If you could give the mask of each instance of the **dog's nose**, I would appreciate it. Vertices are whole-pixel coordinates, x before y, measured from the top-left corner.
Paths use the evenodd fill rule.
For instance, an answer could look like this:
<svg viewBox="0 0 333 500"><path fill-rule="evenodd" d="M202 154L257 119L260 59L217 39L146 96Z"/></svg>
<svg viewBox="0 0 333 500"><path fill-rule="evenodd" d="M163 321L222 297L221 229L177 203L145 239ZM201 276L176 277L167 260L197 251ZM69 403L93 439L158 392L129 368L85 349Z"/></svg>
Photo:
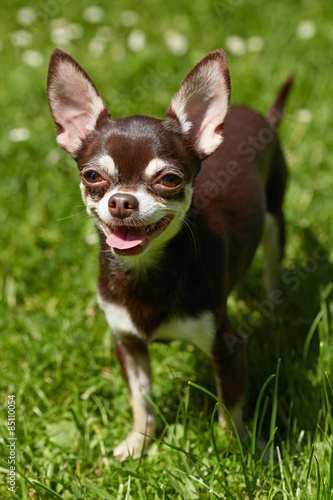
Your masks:
<svg viewBox="0 0 333 500"><path fill-rule="evenodd" d="M112 216L123 219L130 216L137 209L139 204L138 200L135 196L128 193L117 193L110 197L108 204L109 204L109 210Z"/></svg>

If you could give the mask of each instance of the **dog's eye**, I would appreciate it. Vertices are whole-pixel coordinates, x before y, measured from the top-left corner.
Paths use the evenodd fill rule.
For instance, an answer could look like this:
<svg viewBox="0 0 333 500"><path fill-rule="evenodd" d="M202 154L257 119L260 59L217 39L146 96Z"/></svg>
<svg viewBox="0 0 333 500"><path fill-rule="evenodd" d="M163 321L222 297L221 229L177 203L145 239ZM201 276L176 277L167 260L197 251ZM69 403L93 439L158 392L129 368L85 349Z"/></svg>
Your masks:
<svg viewBox="0 0 333 500"><path fill-rule="evenodd" d="M174 174L167 174L160 179L160 184L167 188L174 188L180 185L181 181L180 177L178 175Z"/></svg>
<svg viewBox="0 0 333 500"><path fill-rule="evenodd" d="M89 183L98 183L103 181L103 178L95 171L90 171L85 174L84 175L85 180Z"/></svg>

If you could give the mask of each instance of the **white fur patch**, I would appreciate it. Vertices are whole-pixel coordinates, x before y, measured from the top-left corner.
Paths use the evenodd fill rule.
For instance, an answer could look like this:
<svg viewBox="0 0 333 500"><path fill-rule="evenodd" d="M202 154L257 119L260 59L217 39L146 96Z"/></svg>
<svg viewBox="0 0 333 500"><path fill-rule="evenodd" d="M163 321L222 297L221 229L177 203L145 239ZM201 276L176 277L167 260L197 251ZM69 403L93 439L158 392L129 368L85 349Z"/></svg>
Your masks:
<svg viewBox="0 0 333 500"><path fill-rule="evenodd" d="M172 319L168 323L162 324L154 334L154 339L167 340L178 340L190 343L195 345L205 354L210 358L215 337L215 320L212 312L208 311L197 317L177 318Z"/></svg>
<svg viewBox="0 0 333 500"><path fill-rule="evenodd" d="M215 337L215 320L212 312L207 311L196 317L176 317L167 322L160 325L158 329L153 332L152 340L164 340L168 341L177 340L193 344L210 358ZM106 301L98 295L98 301L99 305L104 312L107 322L114 335L119 337L130 334L142 338L144 333L139 331L132 321L129 311L123 306Z"/></svg>
<svg viewBox="0 0 333 500"><path fill-rule="evenodd" d="M140 336L139 332L133 322L127 309L124 307L115 303L106 301L98 294L97 298L99 306L103 310L108 324L113 334L120 337L124 335L131 334L136 336Z"/></svg>
<svg viewBox="0 0 333 500"><path fill-rule="evenodd" d="M94 204L98 217L106 223L106 224L111 225L114 220L109 211L109 199L115 194L125 192L136 197L139 203L139 207L137 217L139 219L147 221L147 224L157 221L165 215L165 208L164 204L157 202L155 198L142 188L129 191L118 187L107 193L99 202L91 202Z"/></svg>

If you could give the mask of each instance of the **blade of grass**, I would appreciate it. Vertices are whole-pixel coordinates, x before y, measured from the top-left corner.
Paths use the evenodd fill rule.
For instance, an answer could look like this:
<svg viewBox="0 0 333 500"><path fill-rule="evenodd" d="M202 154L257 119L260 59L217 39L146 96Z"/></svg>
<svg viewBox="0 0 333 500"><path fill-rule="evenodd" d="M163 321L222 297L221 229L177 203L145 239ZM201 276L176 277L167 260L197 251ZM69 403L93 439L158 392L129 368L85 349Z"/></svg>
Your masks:
<svg viewBox="0 0 333 500"><path fill-rule="evenodd" d="M326 400L328 416L331 429L331 433L333 436L333 423L332 408L329 397L327 388L326 386L325 396L327 393L327 398ZM328 375L326 371L325 374L325 384L327 383L333 398L333 388L332 386Z"/></svg>
<svg viewBox="0 0 333 500"><path fill-rule="evenodd" d="M181 450L180 444L175 432L173 432L172 426L170 426L163 415L150 396L144 391L143 392L144 397L149 401L149 402L152 406L156 414L160 417L164 424L167 432L171 436L175 443L176 443L177 447L176 447L178 451ZM188 473L190 473L190 469L187 461L185 460L184 455L182 455L183 463L185 467L188 471ZM164 434L157 440L161 442L161 438L162 439ZM162 444L166 444L168 443L164 443Z"/></svg>
<svg viewBox="0 0 333 500"><path fill-rule="evenodd" d="M35 487L38 489L40 488L43 491L38 493L40 495L44 498L46 498L43 492L45 491L46 492L54 498L60 499L64 498L63 497L59 495L56 491L35 479L33 478L26 477L21 471L17 470L16 469L16 474L17 474L22 477L23 481L30 487L28 488ZM9 467L7 463L3 460L2 461L5 466L8 471Z"/></svg>
<svg viewBox="0 0 333 500"><path fill-rule="evenodd" d="M189 451L188 429L188 415L190 396L190 389L188 386L185 391L184 405L183 416L182 414L183 420L183 425L184 429L183 436L184 442L187 446L185 451Z"/></svg>
<svg viewBox="0 0 333 500"><path fill-rule="evenodd" d="M313 444L312 443L311 450L307 471L306 480L306 484L307 484L310 478L311 469L314 456L315 449L315 445Z"/></svg>
<svg viewBox="0 0 333 500"><path fill-rule="evenodd" d="M314 334L323 316L323 312L319 311L312 324L304 344L303 353L303 362L305 363L307 359L310 344Z"/></svg>
<svg viewBox="0 0 333 500"><path fill-rule="evenodd" d="M321 497L321 481L320 466L317 458L314 454L314 456L316 463L317 481L317 497L315 497L319 500Z"/></svg>
<svg viewBox="0 0 333 500"><path fill-rule="evenodd" d="M265 418L269 401L269 397L267 396L265 399L261 413L259 424L257 432L258 436L260 436L262 435L262 431L263 425Z"/></svg>
<svg viewBox="0 0 333 500"><path fill-rule="evenodd" d="M207 470L207 465L198 458L193 455L180 447L167 442L163 442L163 445L183 454L184 457L188 458L188 460L192 463L200 477L204 478L204 477L201 471L195 463L199 463L201 467ZM185 474L190 474L191 470L186 461L187 468L187 472L182 472Z"/></svg>
<svg viewBox="0 0 333 500"><path fill-rule="evenodd" d="M276 429L276 421L278 402L278 388L279 374L281 359L279 359L277 365L276 375L275 382L273 400L271 419L270 426L270 436L272 436ZM269 466L271 474L272 476L273 474L274 460L274 441L276 440L273 440L269 449Z"/></svg>
<svg viewBox="0 0 333 500"><path fill-rule="evenodd" d="M221 461L219 452L218 450L216 441L215 436L214 427L215 415L218 410L219 405L218 401L215 405L210 422L210 426L212 442L214 451L215 454L218 462L220 462ZM223 474L224 476L225 478L225 474Z"/></svg>
<svg viewBox="0 0 333 500"><path fill-rule="evenodd" d="M188 384L202 391L210 396L214 399L220 404L221 404L225 411L229 419L237 441L240 453L242 468L248 494L250 498L252 497L251 482L248 476L246 467L245 458L244 452L241 440L236 427L229 411L217 397L217 396L201 386L190 381L189 380Z"/></svg>
<svg viewBox="0 0 333 500"><path fill-rule="evenodd" d="M114 495L112 495L91 483L87 481L85 481L85 487L88 488L88 492L94 493L98 496L97 497L103 500L113 500L115 499Z"/></svg>
<svg viewBox="0 0 333 500"><path fill-rule="evenodd" d="M41 489L46 492L54 498L58 499L63 500L63 497L51 488L46 486L45 484L41 483L35 479L29 478L30 481L33 486Z"/></svg>
<svg viewBox="0 0 333 500"><path fill-rule="evenodd" d="M227 483L227 477L224 468L220 466L223 464L224 460L221 460L216 441L215 437L214 426L215 416L217 411L218 411L219 404L218 401L215 405L210 422L211 435L214 452L216 456L218 463L219 464L215 467L214 471L220 470L222 475L223 481L221 485L225 491L229 496L231 499L231 493L229 487ZM213 489L213 485L215 473L213 471L211 479L211 489Z"/></svg>
<svg viewBox="0 0 333 500"><path fill-rule="evenodd" d="M221 498L219 494L218 494L213 490L211 489L209 485L208 485L201 479L199 479L192 475L187 476L193 481L199 483L202 487L206 488L209 492L215 496L215 498Z"/></svg>
<svg viewBox="0 0 333 500"><path fill-rule="evenodd" d="M283 467L283 464L279 447L276 447L277 456L278 458L278 462L281 478L282 482L282 486L283 498L287 498L286 493L286 486L285 475Z"/></svg>
<svg viewBox="0 0 333 500"><path fill-rule="evenodd" d="M164 416L157 406L156 405L152 398L143 390L142 393L143 395L152 406L154 410L154 411L161 419L166 428L168 428L170 427Z"/></svg>
<svg viewBox="0 0 333 500"><path fill-rule="evenodd" d="M331 492L333 487L333 446L331 445L330 462L330 468L329 485L329 492Z"/></svg>
<svg viewBox="0 0 333 500"><path fill-rule="evenodd" d="M258 460L258 464L260 464L263 462L265 462L265 458L267 461L267 452L271 445L274 441L277 428L275 428L273 434L270 435L270 439L269 440L262 451L260 459Z"/></svg>
<svg viewBox="0 0 333 500"><path fill-rule="evenodd" d="M160 487L151 482L141 475L128 469L126 469L116 465L113 465L113 467L121 472L124 472L130 476L136 479L138 479L144 483L148 485L157 491L161 491Z"/></svg>
<svg viewBox="0 0 333 500"><path fill-rule="evenodd" d="M227 478L224 471L221 466L224 464L224 460L221 460L214 469L211 474L210 483L210 487L212 492L213 491L215 478L217 472L219 469L222 473L224 481L224 483L219 482L219 483L221 487L224 491L228 500L234 500L235 498L230 489L228 484L227 483Z"/></svg>
<svg viewBox="0 0 333 500"><path fill-rule="evenodd" d="M258 442L258 437L257 433L258 425L259 413L261 404L265 391L267 387L271 381L275 376L273 373L266 381L263 385L260 392L256 403L253 420L252 431L250 452L250 463L253 476L255 472L255 460Z"/></svg>

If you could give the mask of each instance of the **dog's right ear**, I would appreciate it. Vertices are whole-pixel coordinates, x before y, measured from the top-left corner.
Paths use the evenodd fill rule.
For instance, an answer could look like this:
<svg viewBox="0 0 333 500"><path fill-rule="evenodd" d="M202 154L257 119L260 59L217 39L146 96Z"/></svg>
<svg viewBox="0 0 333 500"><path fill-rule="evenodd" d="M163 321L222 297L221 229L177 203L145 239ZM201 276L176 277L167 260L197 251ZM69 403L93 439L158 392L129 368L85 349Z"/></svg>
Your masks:
<svg viewBox="0 0 333 500"><path fill-rule="evenodd" d="M79 151L83 142L95 128L98 118L104 115L108 116L109 114L105 105L102 99L91 80L82 68L78 65L74 59L60 49L55 49L50 58L47 86L47 90L49 106L57 128L57 140L58 144L76 159Z"/></svg>

